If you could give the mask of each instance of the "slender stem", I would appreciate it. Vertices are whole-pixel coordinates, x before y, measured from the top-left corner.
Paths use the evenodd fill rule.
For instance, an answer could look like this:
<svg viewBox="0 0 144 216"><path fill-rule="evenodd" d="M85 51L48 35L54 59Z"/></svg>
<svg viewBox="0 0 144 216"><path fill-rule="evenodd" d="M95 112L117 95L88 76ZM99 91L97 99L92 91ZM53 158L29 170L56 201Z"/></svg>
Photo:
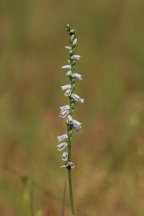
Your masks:
<svg viewBox="0 0 144 216"><path fill-rule="evenodd" d="M75 216L74 204L73 199L72 186L71 172L71 167L69 167L68 170L69 184L69 188L70 198L71 208L72 212L72 216Z"/></svg>
<svg viewBox="0 0 144 216"><path fill-rule="evenodd" d="M71 169L71 168L69 165L67 169L68 169L69 188L70 199L72 214L72 216L75 216L74 204L73 200L72 185ZM72 135L72 126L70 125L68 125L68 137L69 135L68 140L68 161L71 161L71 149Z"/></svg>

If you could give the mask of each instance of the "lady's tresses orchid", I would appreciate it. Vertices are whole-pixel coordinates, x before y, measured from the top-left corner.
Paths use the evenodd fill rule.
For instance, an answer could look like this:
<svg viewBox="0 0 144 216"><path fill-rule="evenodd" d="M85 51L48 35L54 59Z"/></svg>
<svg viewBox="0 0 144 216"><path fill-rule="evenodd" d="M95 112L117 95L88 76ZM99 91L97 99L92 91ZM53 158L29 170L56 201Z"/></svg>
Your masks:
<svg viewBox="0 0 144 216"><path fill-rule="evenodd" d="M76 101L80 101L78 102L84 103L84 99L83 99L79 96L76 94L71 94L71 97Z"/></svg>
<svg viewBox="0 0 144 216"><path fill-rule="evenodd" d="M68 137L67 133L64 134L60 136L57 136L58 142L60 142L65 139L68 139Z"/></svg>
<svg viewBox="0 0 144 216"><path fill-rule="evenodd" d="M82 80L82 75L77 73L71 73L73 72L69 70L66 74L67 75L72 77L76 80Z"/></svg>
<svg viewBox="0 0 144 216"><path fill-rule="evenodd" d="M66 141L59 144L57 146L58 151L63 151L66 147L66 152L65 150L62 154L62 160L65 161L65 165L60 166L63 168L68 168L69 182L70 198L71 202L72 214L73 216L75 215L74 211L74 207L72 194L71 173L71 168L75 167L74 163L71 160L71 149L72 137L73 129L74 129L79 132L81 128L82 123L78 122L77 120L73 119L72 115L77 101L83 103L84 103L84 99L74 93L75 89L76 80L82 80L82 75L78 73L75 72L76 68L76 64L79 59L80 61L81 56L76 54L75 53L77 42L76 31L69 26L69 25L70 24L66 25L66 30L70 38L69 43L70 41L70 46L66 46L64 47L68 50L69 56L68 61L67 59L68 64L61 67L64 69L68 69L67 73L66 71L66 76L69 76L70 82L70 83L63 86L61 86L62 91L65 91L64 94L67 97L69 97L70 105L67 105L60 107L60 112L59 116L62 118L66 118L67 129L66 133L62 135L57 137L59 142L66 140Z"/></svg>
<svg viewBox="0 0 144 216"><path fill-rule="evenodd" d="M58 145L57 146L58 151L62 151L66 146L67 148L68 143L67 145L67 142L64 142Z"/></svg>
<svg viewBox="0 0 144 216"><path fill-rule="evenodd" d="M64 118L69 114L70 106L68 105L64 105L66 106L60 107L60 112L59 117Z"/></svg>
<svg viewBox="0 0 144 216"><path fill-rule="evenodd" d="M62 168L68 168L66 167L71 166L71 168L74 168L75 166L73 162L68 162L64 165L60 166Z"/></svg>

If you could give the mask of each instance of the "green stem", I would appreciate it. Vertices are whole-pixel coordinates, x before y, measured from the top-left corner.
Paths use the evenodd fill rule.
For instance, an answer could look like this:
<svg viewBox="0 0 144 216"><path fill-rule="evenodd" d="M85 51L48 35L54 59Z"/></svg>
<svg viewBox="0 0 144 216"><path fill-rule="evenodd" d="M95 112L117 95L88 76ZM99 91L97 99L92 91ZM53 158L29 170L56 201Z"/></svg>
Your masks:
<svg viewBox="0 0 144 216"><path fill-rule="evenodd" d="M69 188L70 199L72 214L72 216L75 216L74 204L73 199L72 184L71 169L71 168L69 165L67 169L68 169ZM71 159L71 149L72 135L72 126L70 125L68 125L68 138L69 136L68 141L68 160L70 163Z"/></svg>
<svg viewBox="0 0 144 216"><path fill-rule="evenodd" d="M74 204L73 199L72 186L71 172L71 167L69 167L68 170L69 184L69 188L70 198L71 208L72 212L72 216L75 216Z"/></svg>

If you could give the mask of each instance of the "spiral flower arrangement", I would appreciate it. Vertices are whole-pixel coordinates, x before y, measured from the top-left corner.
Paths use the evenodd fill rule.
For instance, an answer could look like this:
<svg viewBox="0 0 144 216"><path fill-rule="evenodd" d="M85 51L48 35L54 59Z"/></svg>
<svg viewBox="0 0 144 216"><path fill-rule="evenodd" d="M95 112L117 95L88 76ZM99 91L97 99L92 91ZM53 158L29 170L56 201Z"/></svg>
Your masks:
<svg viewBox="0 0 144 216"><path fill-rule="evenodd" d="M68 76L70 81L70 83L63 86L61 86L62 91L64 91L64 95L69 98L69 105L65 105L61 107L60 108L60 112L59 116L62 118L66 118L67 130L63 135L59 136L57 136L59 144L57 146L58 151L63 151L62 156L62 160L66 163L60 167L65 168L67 168L68 171L69 183L70 199L72 212L72 216L75 216L74 205L73 201L72 188L71 173L71 169L75 167L75 165L71 160L71 147L72 141L73 129L75 129L78 133L81 129L81 125L83 124L72 118L75 106L77 102L84 103L84 99L81 98L81 97L74 93L75 91L76 80L82 80L82 75L78 73L76 73L76 64L79 59L80 61L80 55L75 54L75 53L77 42L76 32L75 29L71 28L69 24L67 24L66 27L66 32L68 33L69 37L70 46L65 46L69 53L68 64L61 67L64 69L67 69L66 76Z"/></svg>

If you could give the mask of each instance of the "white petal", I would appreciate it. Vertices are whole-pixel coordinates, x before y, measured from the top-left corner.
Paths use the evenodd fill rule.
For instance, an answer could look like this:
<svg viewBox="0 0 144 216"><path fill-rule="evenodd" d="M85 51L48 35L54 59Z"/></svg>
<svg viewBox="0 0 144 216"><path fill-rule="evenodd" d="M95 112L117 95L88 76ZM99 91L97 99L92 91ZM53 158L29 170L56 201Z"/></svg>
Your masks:
<svg viewBox="0 0 144 216"><path fill-rule="evenodd" d="M62 151L66 146L67 148L68 143L67 145L67 142L64 142L58 145L57 146L58 151Z"/></svg>
<svg viewBox="0 0 144 216"><path fill-rule="evenodd" d="M73 42L73 45L76 45L77 43L77 38L75 38Z"/></svg>
<svg viewBox="0 0 144 216"><path fill-rule="evenodd" d="M68 70L66 74L68 76L72 76L72 77L76 79L74 80L82 80L82 75L77 73L72 73L72 71Z"/></svg>
<svg viewBox="0 0 144 216"><path fill-rule="evenodd" d="M84 99L80 98L79 97L79 102L84 103Z"/></svg>
<svg viewBox="0 0 144 216"><path fill-rule="evenodd" d="M74 39L75 35L73 34L70 38L71 43Z"/></svg>
<svg viewBox="0 0 144 216"><path fill-rule="evenodd" d="M68 115L66 121L67 124L72 124L74 129L77 131L80 131L82 123L78 122L78 121L73 119L71 115Z"/></svg>
<svg viewBox="0 0 144 216"><path fill-rule="evenodd" d="M71 69L71 65L65 65L61 67L64 69Z"/></svg>
<svg viewBox="0 0 144 216"><path fill-rule="evenodd" d="M70 32L71 33L75 34L75 29L71 29Z"/></svg>
<svg viewBox="0 0 144 216"><path fill-rule="evenodd" d="M64 94L66 96L70 96L71 94L71 90L69 89L68 88Z"/></svg>
<svg viewBox="0 0 144 216"><path fill-rule="evenodd" d="M68 115L67 120L66 118L66 123L69 124L73 124L73 120L71 115Z"/></svg>
<svg viewBox="0 0 144 216"><path fill-rule="evenodd" d="M59 117L64 118L69 114L69 110L64 110L60 112Z"/></svg>
<svg viewBox="0 0 144 216"><path fill-rule="evenodd" d="M66 24L66 28L70 28L70 25L68 24Z"/></svg>
<svg viewBox="0 0 144 216"><path fill-rule="evenodd" d="M64 105L66 106L61 106L60 109L60 111L69 110L70 109L70 105Z"/></svg>
<svg viewBox="0 0 144 216"><path fill-rule="evenodd" d="M66 75L71 76L72 76L72 71L68 70L66 74Z"/></svg>
<svg viewBox="0 0 144 216"><path fill-rule="evenodd" d="M73 73L72 77L73 76L76 80L82 80L82 75L77 73Z"/></svg>
<svg viewBox="0 0 144 216"><path fill-rule="evenodd" d="M71 58L74 60L78 61L79 59L80 61L80 57L82 56L78 55L73 55Z"/></svg>
<svg viewBox="0 0 144 216"><path fill-rule="evenodd" d="M81 124L83 123L78 122L78 121L73 119L73 126L75 130L79 132L81 128Z"/></svg>
<svg viewBox="0 0 144 216"><path fill-rule="evenodd" d="M74 120L73 118L73 125L78 126L82 125L82 123L77 121L78 120Z"/></svg>
<svg viewBox="0 0 144 216"><path fill-rule="evenodd" d="M71 85L69 84L67 85L61 86L62 91L66 90L67 89L71 89Z"/></svg>
<svg viewBox="0 0 144 216"><path fill-rule="evenodd" d="M79 96L76 94L72 94L71 97L76 101L80 101L78 102L84 103L84 99L83 99Z"/></svg>
<svg viewBox="0 0 144 216"><path fill-rule="evenodd" d="M58 142L61 142L63 140L68 138L68 137L67 133L64 134L60 136L57 136Z"/></svg>
<svg viewBox="0 0 144 216"><path fill-rule="evenodd" d="M63 151L62 158L63 161L67 161L68 159L68 152L66 150L64 153Z"/></svg>
<svg viewBox="0 0 144 216"><path fill-rule="evenodd" d="M65 46L66 49L71 50L71 47L67 46Z"/></svg>
<svg viewBox="0 0 144 216"><path fill-rule="evenodd" d="M75 164L72 162L68 162L64 165L60 166L62 168L67 168L69 165L72 169L75 168Z"/></svg>
<svg viewBox="0 0 144 216"><path fill-rule="evenodd" d="M70 168L75 168L75 164L73 162L69 162L65 165L70 166L72 167Z"/></svg>
<svg viewBox="0 0 144 216"><path fill-rule="evenodd" d="M61 168L67 168L67 166L66 165L62 165L62 166L59 167Z"/></svg>
<svg viewBox="0 0 144 216"><path fill-rule="evenodd" d="M76 131L79 132L81 130L81 126L77 127L73 126Z"/></svg>

